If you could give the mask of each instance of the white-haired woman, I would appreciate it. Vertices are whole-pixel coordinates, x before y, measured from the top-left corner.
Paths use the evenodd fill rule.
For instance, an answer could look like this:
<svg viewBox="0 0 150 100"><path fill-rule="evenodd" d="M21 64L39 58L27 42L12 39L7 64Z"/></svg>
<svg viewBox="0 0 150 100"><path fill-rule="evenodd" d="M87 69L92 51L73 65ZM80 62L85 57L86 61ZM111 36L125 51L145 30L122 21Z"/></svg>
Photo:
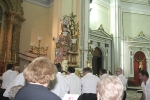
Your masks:
<svg viewBox="0 0 150 100"><path fill-rule="evenodd" d="M107 76L99 81L97 85L97 97L98 99L96 100L122 100L123 93L124 89L123 91L123 85L120 79L115 76L108 76L110 75Z"/></svg>

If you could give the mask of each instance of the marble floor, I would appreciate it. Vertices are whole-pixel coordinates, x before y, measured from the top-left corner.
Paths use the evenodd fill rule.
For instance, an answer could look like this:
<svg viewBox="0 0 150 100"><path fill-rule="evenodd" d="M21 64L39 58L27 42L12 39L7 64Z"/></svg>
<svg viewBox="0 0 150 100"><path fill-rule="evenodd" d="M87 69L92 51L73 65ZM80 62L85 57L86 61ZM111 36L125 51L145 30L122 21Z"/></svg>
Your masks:
<svg viewBox="0 0 150 100"><path fill-rule="evenodd" d="M136 91L141 89L141 87L128 87L127 91L125 92L127 92L127 96L126 100L140 100L142 93L139 93Z"/></svg>

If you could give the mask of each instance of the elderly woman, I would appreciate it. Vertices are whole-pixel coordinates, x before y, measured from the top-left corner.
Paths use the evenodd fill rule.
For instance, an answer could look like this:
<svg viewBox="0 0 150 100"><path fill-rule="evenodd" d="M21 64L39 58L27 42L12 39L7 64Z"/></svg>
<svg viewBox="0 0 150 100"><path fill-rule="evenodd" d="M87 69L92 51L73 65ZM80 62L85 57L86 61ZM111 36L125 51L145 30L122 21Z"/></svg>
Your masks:
<svg viewBox="0 0 150 100"><path fill-rule="evenodd" d="M49 91L47 87L50 81L50 80L54 80L55 76L57 72L57 70L55 66L55 65L50 62L50 59L49 59L45 57L41 57L34 59L24 70L23 72L25 79L27 82L27 84L19 90L17 94L16 95L14 100L62 100L59 97L50 91Z"/></svg>
<svg viewBox="0 0 150 100"><path fill-rule="evenodd" d="M98 99L96 100L122 100L123 90L124 92L123 87L123 85L120 79L115 76L105 76L107 77L103 78L98 82L97 87L97 97Z"/></svg>

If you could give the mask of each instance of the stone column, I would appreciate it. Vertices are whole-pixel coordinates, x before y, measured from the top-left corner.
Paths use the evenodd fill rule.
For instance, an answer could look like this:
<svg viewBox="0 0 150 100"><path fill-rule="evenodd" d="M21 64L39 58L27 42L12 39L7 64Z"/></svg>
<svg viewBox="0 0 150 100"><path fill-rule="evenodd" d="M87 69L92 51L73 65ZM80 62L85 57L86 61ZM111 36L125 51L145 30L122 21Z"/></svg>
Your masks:
<svg viewBox="0 0 150 100"><path fill-rule="evenodd" d="M114 65L111 67L116 67L111 69L116 69L118 67L124 67L122 66L121 65L121 56L124 56L122 55L121 54L121 35L120 26L121 28L120 19L122 17L118 16L120 15L120 8L119 6L120 0L111 0L110 9L110 33L113 34L114 50L114 60L113 58Z"/></svg>
<svg viewBox="0 0 150 100"><path fill-rule="evenodd" d="M86 63L87 59L88 51L87 53L88 48L88 44L89 34L88 36L89 32L89 6L90 0L82 0L82 27L81 25L82 29L81 32L82 30L82 40L81 41L83 45L84 50L83 59L83 63L82 67L87 67L87 61Z"/></svg>

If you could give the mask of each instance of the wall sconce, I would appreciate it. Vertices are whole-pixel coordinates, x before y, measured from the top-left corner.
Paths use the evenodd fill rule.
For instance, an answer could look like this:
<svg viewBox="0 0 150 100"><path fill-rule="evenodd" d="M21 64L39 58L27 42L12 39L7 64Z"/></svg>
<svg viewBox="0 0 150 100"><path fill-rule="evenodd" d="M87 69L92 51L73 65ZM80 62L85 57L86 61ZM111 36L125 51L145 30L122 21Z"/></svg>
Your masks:
<svg viewBox="0 0 150 100"><path fill-rule="evenodd" d="M38 45L34 45L36 44L34 42L30 42L31 52L34 52L32 51L37 50L37 57L41 56L40 55L41 50L46 51L48 50L48 45L46 43L45 47L47 48L41 47L40 42L41 44L42 37L37 36L39 37L37 37L38 41Z"/></svg>
<svg viewBox="0 0 150 100"><path fill-rule="evenodd" d="M108 53L109 44L105 44L106 51L106 55L107 57Z"/></svg>
<svg viewBox="0 0 150 100"><path fill-rule="evenodd" d="M96 46L92 44L94 42L92 40L88 40L88 53L91 53L89 52L93 53L93 51L94 51Z"/></svg>
<svg viewBox="0 0 150 100"><path fill-rule="evenodd" d="M89 67L91 65L90 60L90 52L92 54L94 51L96 46L92 44L92 42L89 38L88 43L88 48L87 52L88 50L87 59L87 66Z"/></svg>
<svg viewBox="0 0 150 100"><path fill-rule="evenodd" d="M92 44L89 46L89 52L93 53L95 49L96 46Z"/></svg>

